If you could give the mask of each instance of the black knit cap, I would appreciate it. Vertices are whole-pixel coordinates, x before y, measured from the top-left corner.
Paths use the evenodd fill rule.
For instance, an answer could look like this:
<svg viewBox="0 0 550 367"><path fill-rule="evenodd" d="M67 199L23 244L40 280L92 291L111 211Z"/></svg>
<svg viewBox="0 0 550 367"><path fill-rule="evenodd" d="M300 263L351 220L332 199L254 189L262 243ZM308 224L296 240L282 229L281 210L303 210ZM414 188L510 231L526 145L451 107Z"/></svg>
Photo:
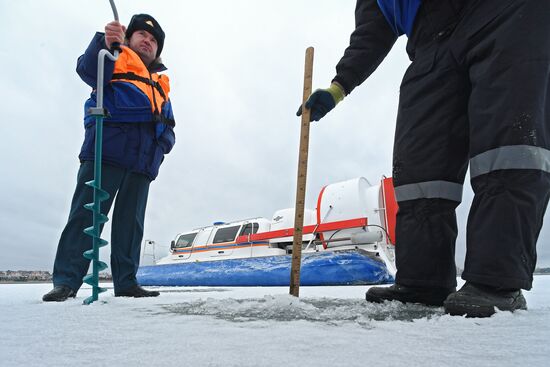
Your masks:
<svg viewBox="0 0 550 367"><path fill-rule="evenodd" d="M157 42L158 50L157 48L156 58L161 54L164 44L165 34L160 25L153 17L147 14L137 14L132 17L130 22L127 28L126 34L126 38L129 39L135 31L140 30L144 30L148 32L154 36Z"/></svg>

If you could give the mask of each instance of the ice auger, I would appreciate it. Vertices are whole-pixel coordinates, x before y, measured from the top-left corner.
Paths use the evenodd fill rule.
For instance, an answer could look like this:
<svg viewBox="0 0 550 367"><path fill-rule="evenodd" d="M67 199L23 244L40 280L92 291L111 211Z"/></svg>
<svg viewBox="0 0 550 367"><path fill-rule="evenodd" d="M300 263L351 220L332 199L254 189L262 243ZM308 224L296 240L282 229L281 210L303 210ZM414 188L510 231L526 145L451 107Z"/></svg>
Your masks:
<svg viewBox="0 0 550 367"><path fill-rule="evenodd" d="M92 295L84 300L84 304L90 304L99 299L98 294L107 290L99 287L99 272L107 268L107 264L99 260L99 248L106 246L109 242L100 238L101 226L108 221L108 217L101 213L101 203L109 198L109 194L101 188L102 144L103 120L109 113L103 106L104 72L104 60L106 56L113 61L117 60L119 52L119 45L113 44L113 55L109 50L103 49L98 53L97 90L96 96L97 98L97 104L95 108L90 108L88 112L91 116L95 116L96 122L95 150L94 167L94 179L85 183L93 189L93 203L84 204L85 208L92 211L93 215L93 226L83 229L85 233L93 238L93 248L82 253L84 257L92 261L92 273L86 275L83 279L84 282L92 286ZM111 5L115 20L119 20L117 10L113 0L109 0Z"/></svg>

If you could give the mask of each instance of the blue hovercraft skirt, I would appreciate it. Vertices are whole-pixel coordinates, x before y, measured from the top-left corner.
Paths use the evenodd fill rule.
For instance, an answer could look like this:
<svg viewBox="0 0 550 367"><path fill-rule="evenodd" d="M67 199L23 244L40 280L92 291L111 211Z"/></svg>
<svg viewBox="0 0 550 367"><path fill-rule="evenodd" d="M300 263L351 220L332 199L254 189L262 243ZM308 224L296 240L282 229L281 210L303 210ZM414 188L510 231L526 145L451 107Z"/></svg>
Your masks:
<svg viewBox="0 0 550 367"><path fill-rule="evenodd" d="M138 268L137 279L139 284L145 286L288 286L290 281L291 255L237 259L145 266ZM312 286L357 285L390 283L394 281L383 263L355 251L303 254L300 275L300 285Z"/></svg>

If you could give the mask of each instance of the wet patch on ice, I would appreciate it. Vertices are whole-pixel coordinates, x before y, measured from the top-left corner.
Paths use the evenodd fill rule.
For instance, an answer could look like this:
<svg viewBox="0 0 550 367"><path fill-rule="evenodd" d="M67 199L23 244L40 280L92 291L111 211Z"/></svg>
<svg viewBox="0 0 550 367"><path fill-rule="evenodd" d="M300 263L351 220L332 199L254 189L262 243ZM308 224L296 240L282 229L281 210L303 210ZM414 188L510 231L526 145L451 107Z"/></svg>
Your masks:
<svg viewBox="0 0 550 367"><path fill-rule="evenodd" d="M354 323L364 326L369 326L371 321L389 320L412 321L416 319L437 317L443 315L443 309L413 304L403 304L399 302L388 302L381 304L375 304L355 299L313 298L295 298L289 295L281 295L273 296L269 295L262 298L246 299L216 299L210 298L175 304L161 305L167 312L181 315L208 316L232 322L267 321L278 321L285 322L298 320L338 325L344 323Z"/></svg>

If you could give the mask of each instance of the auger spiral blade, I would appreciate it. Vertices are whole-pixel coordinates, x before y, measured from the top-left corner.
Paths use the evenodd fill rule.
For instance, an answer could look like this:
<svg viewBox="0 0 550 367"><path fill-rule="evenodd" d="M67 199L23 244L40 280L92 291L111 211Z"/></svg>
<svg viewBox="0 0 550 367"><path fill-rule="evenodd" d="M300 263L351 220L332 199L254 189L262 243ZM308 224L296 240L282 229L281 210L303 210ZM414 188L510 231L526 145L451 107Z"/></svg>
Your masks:
<svg viewBox="0 0 550 367"><path fill-rule="evenodd" d="M94 179L85 183L93 190L93 203L84 204L85 209L90 210L93 216L93 226L84 229L84 233L92 237L92 248L84 252L83 256L92 262L92 273L83 277L83 282L92 286L92 295L84 300L84 304L90 304L97 300L99 294L106 290L99 287L99 272L107 269L107 264L99 260L99 249L107 245L109 242L100 238L101 226L108 221L108 217L101 212L101 202L108 199L109 195L106 191L101 189L101 149L103 116L96 116L96 151L94 173Z"/></svg>

